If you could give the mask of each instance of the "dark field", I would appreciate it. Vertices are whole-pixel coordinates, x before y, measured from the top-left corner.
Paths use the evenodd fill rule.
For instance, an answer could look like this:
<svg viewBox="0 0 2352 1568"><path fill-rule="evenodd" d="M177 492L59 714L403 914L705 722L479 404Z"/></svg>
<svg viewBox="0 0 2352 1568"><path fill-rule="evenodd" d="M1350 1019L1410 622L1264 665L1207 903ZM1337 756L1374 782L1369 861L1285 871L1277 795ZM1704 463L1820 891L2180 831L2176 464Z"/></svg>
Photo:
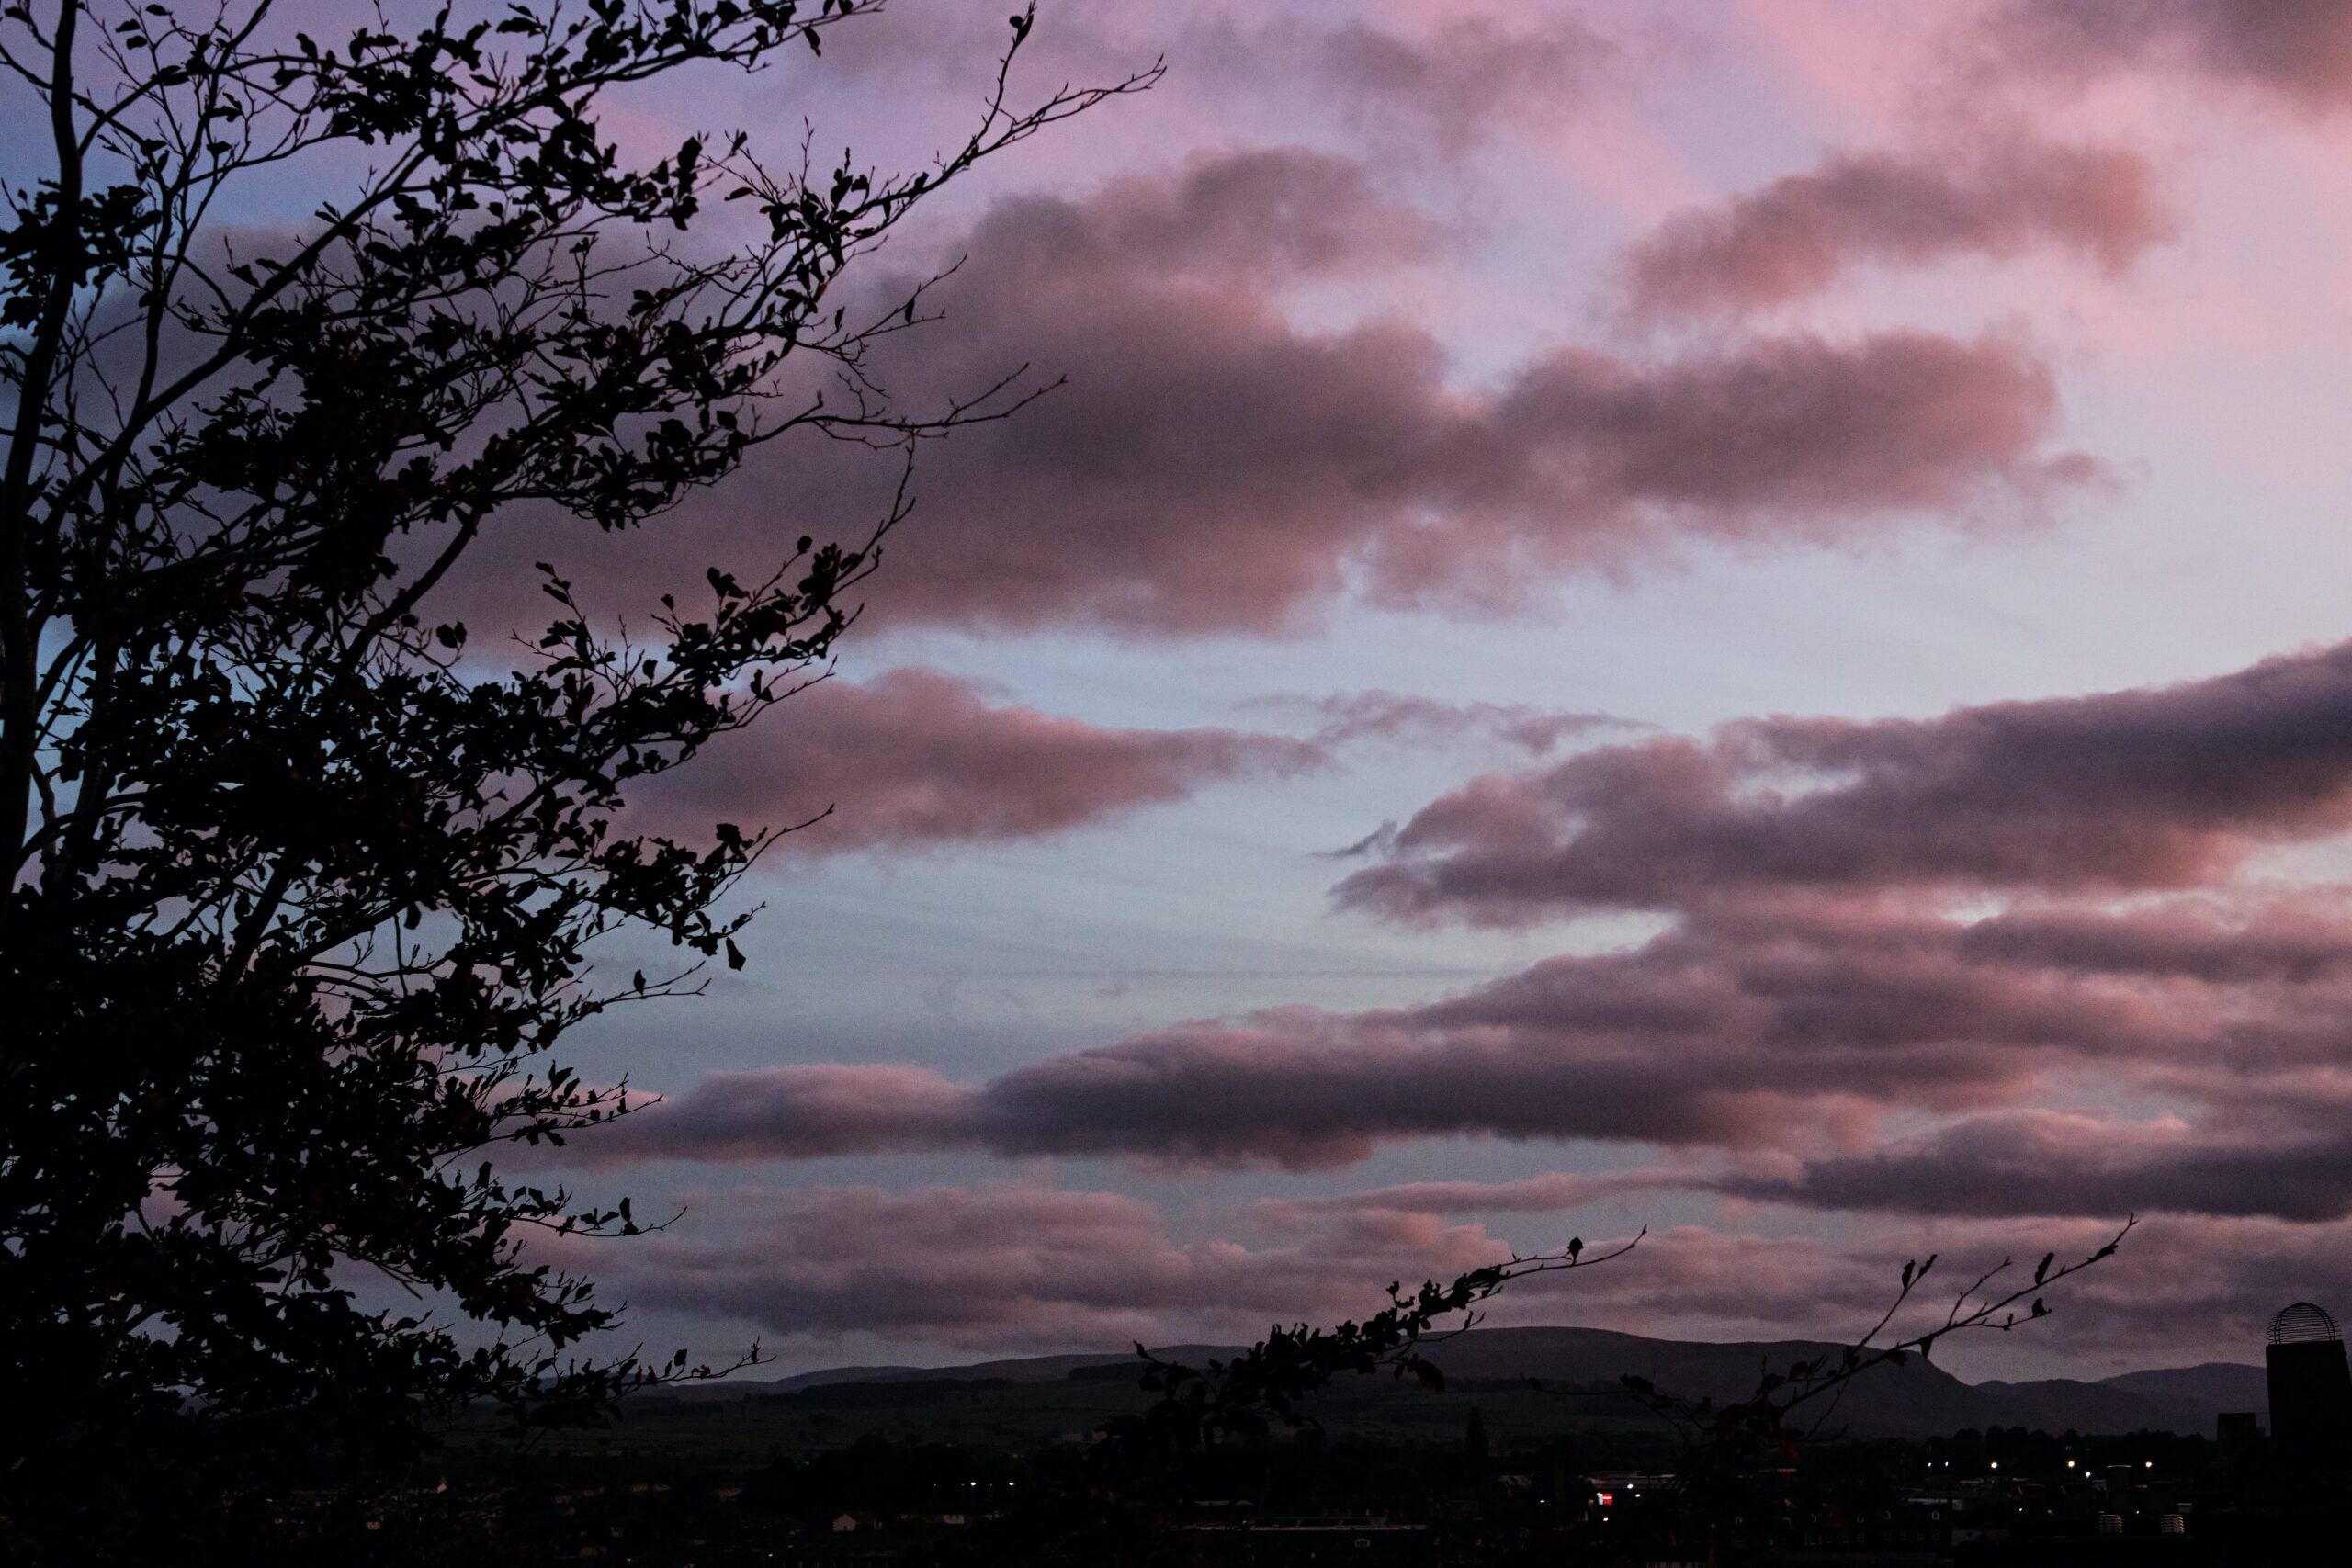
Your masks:
<svg viewBox="0 0 2352 1568"><path fill-rule="evenodd" d="M616 1425L603 1430L550 1435L537 1446L548 1454L665 1456L705 1465L761 1464L774 1458L845 1448L873 1437L896 1444L944 1444L1021 1452L1062 1444L1083 1448L1107 1423L1146 1406L1130 1370L1105 1368L1051 1382L921 1380L821 1386L788 1393L712 1390L632 1398ZM1475 1406L1498 1451L1538 1447L1566 1435L1625 1465L1662 1462L1674 1451L1674 1434L1665 1423L1611 1390L1584 1394L1540 1391L1516 1380L1465 1380L1434 1393L1415 1383L1374 1378L1345 1381L1317 1400L1312 1411L1331 1438L1406 1448L1457 1444Z"/></svg>

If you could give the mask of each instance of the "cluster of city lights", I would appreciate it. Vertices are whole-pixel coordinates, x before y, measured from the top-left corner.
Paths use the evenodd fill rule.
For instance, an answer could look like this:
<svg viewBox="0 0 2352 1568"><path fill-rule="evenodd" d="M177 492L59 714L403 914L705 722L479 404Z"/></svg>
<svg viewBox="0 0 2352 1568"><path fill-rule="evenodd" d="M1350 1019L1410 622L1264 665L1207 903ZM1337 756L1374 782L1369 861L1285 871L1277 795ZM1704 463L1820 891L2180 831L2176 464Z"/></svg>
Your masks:
<svg viewBox="0 0 2352 1568"><path fill-rule="evenodd" d="M1951 1468L1952 1461L1931 1461L1930 1469L1939 1464L1942 1468ZM2077 1469L2078 1461L2070 1458L2065 1462L2067 1470ZM1996 1471L2001 1468L2000 1461L1995 1460L1989 1461L1989 1469ZM2143 1469L2153 1469L2153 1461L2143 1461Z"/></svg>

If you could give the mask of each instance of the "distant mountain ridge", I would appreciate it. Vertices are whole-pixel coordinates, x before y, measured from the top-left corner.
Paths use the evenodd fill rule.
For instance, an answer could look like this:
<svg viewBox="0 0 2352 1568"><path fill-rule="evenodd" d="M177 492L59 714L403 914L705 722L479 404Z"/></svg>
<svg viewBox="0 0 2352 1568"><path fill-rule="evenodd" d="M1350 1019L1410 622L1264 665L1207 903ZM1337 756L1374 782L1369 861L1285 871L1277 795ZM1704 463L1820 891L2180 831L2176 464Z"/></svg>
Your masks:
<svg viewBox="0 0 2352 1568"><path fill-rule="evenodd" d="M2254 1411L2268 1425L2263 1368L2228 1361L2130 1372L2095 1382L2058 1379L1969 1384L1916 1357L1904 1366L1883 1366L1851 1384L1839 1401L1831 1424L1854 1435L1921 1438L1996 1426L2098 1433L2157 1430L2210 1435L2222 1411ZM1800 1340L1722 1343L1672 1340L1579 1327L1483 1327L1430 1352L1451 1380L1483 1381L1533 1377L1562 1387L1612 1388L1626 1375L1642 1376L1684 1398L1725 1401L1752 1393L1760 1370L1838 1353L1839 1345ZM820 1386L997 1380L1028 1383L1063 1380L1084 1369L1108 1367L1135 1359L1131 1351L1067 1354L989 1360L959 1367L854 1366L805 1372L763 1383L714 1385L707 1392L787 1393ZM1190 1345L1155 1350L1163 1359L1193 1361L1236 1355L1238 1348Z"/></svg>

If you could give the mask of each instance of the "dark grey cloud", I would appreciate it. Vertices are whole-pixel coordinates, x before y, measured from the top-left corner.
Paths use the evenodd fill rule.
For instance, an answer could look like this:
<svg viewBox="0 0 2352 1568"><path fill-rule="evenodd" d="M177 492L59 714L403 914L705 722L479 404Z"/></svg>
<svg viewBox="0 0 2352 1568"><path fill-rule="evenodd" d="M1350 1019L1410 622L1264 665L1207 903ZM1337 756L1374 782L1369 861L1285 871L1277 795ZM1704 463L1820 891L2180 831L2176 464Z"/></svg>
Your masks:
<svg viewBox="0 0 2352 1568"><path fill-rule="evenodd" d="M1813 1160L1787 1178L1734 1177L1717 1181L1713 1190L1744 1198L1838 1210L1966 1216L2103 1215L2135 1212L2229 1216L2265 1216L2298 1223L2339 1221L2352 1215L2352 1133L2310 1125L2311 1118L2282 1117L2263 1127L2235 1125L2227 1132L2042 1110L1971 1119L1935 1133L1859 1154Z"/></svg>
<svg viewBox="0 0 2352 1568"><path fill-rule="evenodd" d="M1550 959L1509 977L1425 1006L1349 1014L1292 1009L1179 1027L1047 1058L972 1085L916 1066L822 1065L714 1075L676 1100L578 1144L571 1157L597 1164L665 1158L748 1163L897 1150L1120 1156L1182 1165L1335 1167L1396 1141L1456 1135L1659 1145L1703 1153L1836 1160L1864 1151L1891 1111L1977 1117L2005 1112L2084 1077L2206 1108L2202 1136L2220 1148L2336 1067L2352 982L2340 964L2211 964L2235 926L2172 909L2117 916L2097 942L2075 921L2057 942L2030 919L1967 924L1860 908L1697 919L1624 953ZM2284 945L2291 919L2279 916L2261 941ZM2319 940L2322 917L2312 914L2301 940Z"/></svg>
<svg viewBox="0 0 2352 1568"><path fill-rule="evenodd" d="M2193 887L2224 877L2256 850L2352 828L2352 644L2269 660L2230 675L2174 686L1967 708L1930 720L1760 719L1727 726L1707 742L1668 738L1591 750L1535 772L1485 776L1422 809L1396 833L1389 857L1340 885L1342 904L1408 919L1451 917L1502 925L1596 908L1669 908L1773 891L1860 892L1908 888L2084 891Z"/></svg>

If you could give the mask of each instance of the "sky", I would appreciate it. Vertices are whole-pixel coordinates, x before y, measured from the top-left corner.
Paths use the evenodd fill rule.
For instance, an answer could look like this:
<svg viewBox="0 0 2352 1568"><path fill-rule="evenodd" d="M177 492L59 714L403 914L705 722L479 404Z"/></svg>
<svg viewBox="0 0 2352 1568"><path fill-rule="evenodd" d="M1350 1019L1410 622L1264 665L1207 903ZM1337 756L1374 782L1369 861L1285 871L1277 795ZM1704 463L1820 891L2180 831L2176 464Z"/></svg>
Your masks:
<svg viewBox="0 0 2352 1568"><path fill-rule="evenodd" d="M1020 369L1058 386L1016 417L931 445L834 674L631 809L650 824L816 822L753 878L747 964L695 1001L614 1013L572 1037L571 1066L662 1101L565 1152L565 1179L676 1220L658 1235L572 1248L648 1344L716 1359L757 1337L783 1369L1256 1338L1272 1322L1361 1315L1388 1284L1649 1231L1626 1259L1507 1292L1493 1318L1718 1339L1849 1335L1869 1325L1913 1257L1951 1271L2095 1247L2134 1212L2141 1227L2031 1327L1939 1351L1964 1377L2074 1374L2254 1356L2267 1314L2299 1297L2352 1308L2352 6L2247 0L1275 4L1046 3L1012 81L1028 96L1166 62L1165 79L994 159L863 260L849 288L874 300L942 268L941 320L891 342L881 378L914 407ZM616 104L608 123L646 144L729 127L910 168L961 137L1007 35L1004 0L899 0L776 72L673 85ZM570 540L555 559L607 614L870 521L881 472L836 448L771 448L727 486L632 536ZM660 951L619 940L602 957L618 974Z"/></svg>

